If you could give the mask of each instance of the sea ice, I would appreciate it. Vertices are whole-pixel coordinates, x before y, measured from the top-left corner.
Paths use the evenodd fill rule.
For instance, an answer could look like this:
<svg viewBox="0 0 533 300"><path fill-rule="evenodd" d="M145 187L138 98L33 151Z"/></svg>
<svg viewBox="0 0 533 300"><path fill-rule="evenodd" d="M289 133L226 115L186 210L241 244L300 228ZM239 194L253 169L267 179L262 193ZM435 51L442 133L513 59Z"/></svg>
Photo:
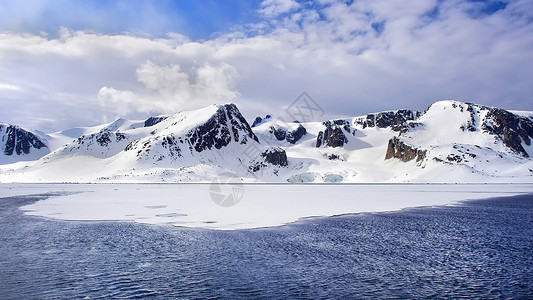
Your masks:
<svg viewBox="0 0 533 300"><path fill-rule="evenodd" d="M431 206L453 204L463 200L478 199L533 193L533 184L467 184L463 185L447 184L291 184L245 184L241 186L242 199L234 206L228 207L219 206L210 198L210 184L80 184L57 185L38 184L1 184L0 189L0 197L58 192L64 193L59 196L53 196L21 208L26 214L64 220L88 220L131 221L150 224L169 224L179 226L225 230L257 228L283 225L304 218L316 216L330 216L353 213L395 211L410 207Z"/></svg>

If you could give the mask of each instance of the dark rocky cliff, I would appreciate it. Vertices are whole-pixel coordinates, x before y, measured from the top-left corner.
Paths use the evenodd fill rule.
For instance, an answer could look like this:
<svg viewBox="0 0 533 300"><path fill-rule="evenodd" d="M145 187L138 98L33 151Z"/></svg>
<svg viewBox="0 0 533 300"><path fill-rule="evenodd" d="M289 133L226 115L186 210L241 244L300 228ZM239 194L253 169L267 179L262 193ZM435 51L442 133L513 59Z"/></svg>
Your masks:
<svg viewBox="0 0 533 300"><path fill-rule="evenodd" d="M416 120L421 114L412 110L402 109L403 110L382 112L373 114L368 114L366 118L362 118L356 119L354 123L363 127L364 128L368 127L373 128L371 127L385 128L389 127L396 131L400 131L403 125L408 121Z"/></svg>
<svg viewBox="0 0 533 300"><path fill-rule="evenodd" d="M531 138L533 138L533 121L531 118L519 116L503 109L495 108L491 108L487 114L482 125L482 130L491 134L495 135L501 139L505 145L513 151L525 157L529 157L530 156L523 147L522 143L530 147L531 143Z"/></svg>
<svg viewBox="0 0 533 300"><path fill-rule="evenodd" d="M281 141L285 140L290 143L293 144L297 143L303 136L307 134L307 130L304 126L300 125L294 130L290 131L280 126L276 125L272 125L269 129L269 133L273 135L277 140Z"/></svg>
<svg viewBox="0 0 533 300"><path fill-rule="evenodd" d="M404 162L410 161L416 158L416 161L419 162L423 161L426 157L427 150L419 149L411 145L406 144L397 137L393 137L393 138L389 140L386 155L385 160L389 159L394 158L398 159Z"/></svg>
<svg viewBox="0 0 533 300"><path fill-rule="evenodd" d="M0 135L2 138L1 142L3 143L4 149L3 154L8 156L29 154L33 149L47 148L47 146L41 139L31 132L25 130L15 125L0 124Z"/></svg>
<svg viewBox="0 0 533 300"><path fill-rule="evenodd" d="M237 108L234 104L228 104L219 107L215 114L205 123L196 127L186 135L191 145L197 152L201 152L205 150L216 149L220 149L228 145L232 140L232 134L233 132L234 141L244 145L250 140L259 141L257 137L253 132L251 128Z"/></svg>
<svg viewBox="0 0 533 300"><path fill-rule="evenodd" d="M318 148L322 146L335 148L339 147L343 147L348 141L345 132L350 134L350 126L348 121L344 120L335 120L331 121L327 121L322 124L326 127L324 131L320 131L317 137L316 146Z"/></svg>

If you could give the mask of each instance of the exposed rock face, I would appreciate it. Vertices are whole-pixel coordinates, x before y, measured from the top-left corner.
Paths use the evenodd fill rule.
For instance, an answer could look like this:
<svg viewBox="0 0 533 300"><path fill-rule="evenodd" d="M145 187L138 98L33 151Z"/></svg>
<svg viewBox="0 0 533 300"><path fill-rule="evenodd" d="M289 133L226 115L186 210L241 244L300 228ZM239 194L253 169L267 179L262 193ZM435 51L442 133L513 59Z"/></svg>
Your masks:
<svg viewBox="0 0 533 300"><path fill-rule="evenodd" d="M344 161L344 158L342 156L335 154L325 154L324 156L328 158L328 160L337 160Z"/></svg>
<svg viewBox="0 0 533 300"><path fill-rule="evenodd" d="M321 146L334 148L338 147L342 147L349 142L343 131L344 130L350 132L349 122L342 120L336 120L334 121L328 121L323 123L326 127L325 131L320 131L317 137L316 148L321 147Z"/></svg>
<svg viewBox="0 0 533 300"><path fill-rule="evenodd" d="M265 118L257 117L256 118L251 126L252 128L257 126L264 122L265 121L269 120L273 117L270 115L266 115Z"/></svg>
<svg viewBox="0 0 533 300"><path fill-rule="evenodd" d="M307 132L306 128L301 125L298 126L298 128L292 131L287 131L286 129L279 126L274 125L269 128L269 133L273 134L276 139L280 141L286 140L288 142L292 144L294 144L300 140L303 136L307 134Z"/></svg>
<svg viewBox="0 0 533 300"><path fill-rule="evenodd" d="M161 144L163 148L169 149L168 150L169 155L172 159L176 159L178 157L182 157L181 150L178 143L178 139L177 139L172 135L168 136L163 137ZM183 141L179 140L180 143L183 143Z"/></svg>
<svg viewBox="0 0 533 300"><path fill-rule="evenodd" d="M331 127L335 125L341 126L345 131L350 132L351 130L350 123L348 120L342 119L338 119L336 120L332 120L324 122L322 123L327 127Z"/></svg>
<svg viewBox="0 0 533 300"><path fill-rule="evenodd" d="M303 136L307 134L307 132L306 128L301 125L299 125L298 128L293 131L288 132L286 138L286 139L289 143L294 144L300 140Z"/></svg>
<svg viewBox="0 0 533 300"><path fill-rule="evenodd" d="M364 118L360 118L355 120L355 124L361 125L363 128L370 127L387 128L389 127L396 131L400 131L403 125L408 121L414 120L420 116L420 112L415 112L410 110L402 109L403 110L382 112L374 114L369 114Z"/></svg>
<svg viewBox="0 0 533 300"><path fill-rule="evenodd" d="M36 149L47 148L46 144L42 141L34 134L19 127L14 125L0 124L0 135L2 138L2 142L4 145L4 149L3 154L8 156L17 155L29 154L32 148Z"/></svg>
<svg viewBox="0 0 533 300"><path fill-rule="evenodd" d="M401 136L409 131L410 131L423 126L423 124L421 123L410 121L411 122L406 122L400 125L394 126L392 128L393 131L395 131L399 132L399 136Z"/></svg>
<svg viewBox="0 0 533 300"><path fill-rule="evenodd" d="M258 138L253 132L250 126L238 109L235 104L227 104L223 106L228 116L235 141L241 144L246 144L249 140L253 140L259 142ZM241 132L243 136L239 136L239 132Z"/></svg>
<svg viewBox="0 0 533 300"><path fill-rule="evenodd" d="M519 116L505 110L497 108L492 108L486 116L482 125L482 130L489 133L497 136L502 139L503 143L513 151L520 154L525 157L530 157L522 145L523 141L527 146L531 145L531 138L533 138L533 119Z"/></svg>
<svg viewBox="0 0 533 300"><path fill-rule="evenodd" d="M194 128L192 131L187 134L190 144L197 152L201 152L205 150L209 150L213 148L220 149L228 145L231 140L231 135L230 130L227 125L227 117L224 111L219 109L207 122Z"/></svg>
<svg viewBox="0 0 533 300"><path fill-rule="evenodd" d="M472 132L477 131L477 127L476 117L477 115L475 107L480 110L485 110L489 108L484 106L475 105L471 103L464 103L468 106L466 110L470 113L470 120L459 128L463 131L467 131ZM462 105L458 105L462 113L464 109ZM455 104L452 104L452 107L456 108L457 104L453 103Z"/></svg>
<svg viewBox="0 0 533 300"><path fill-rule="evenodd" d="M416 158L416 162L420 162L425 159L427 151L425 150L418 149L413 146L406 144L397 137L393 137L393 138L389 140L388 146L385 158L385 160L392 158L396 158L402 160L400 161L406 162L410 161Z"/></svg>
<svg viewBox="0 0 533 300"><path fill-rule="evenodd" d="M288 166L287 156L285 150L279 147L270 147L261 153L261 159L253 161L249 168L250 172L256 172L267 166L269 164L275 166L285 167ZM273 173L277 175L277 171Z"/></svg>
<svg viewBox="0 0 533 300"><path fill-rule="evenodd" d="M268 163L277 166L281 166L283 167L288 165L286 151L279 147L270 147L261 154L261 156L266 160L264 161Z"/></svg>
<svg viewBox="0 0 533 300"><path fill-rule="evenodd" d="M276 126L270 126L269 131L269 133L273 134L276 139L280 141L281 141L285 140L287 133L287 132L284 128Z"/></svg>
<svg viewBox="0 0 533 300"><path fill-rule="evenodd" d="M151 117L144 121L144 127L149 127L157 124L167 119L169 117Z"/></svg>
<svg viewBox="0 0 533 300"><path fill-rule="evenodd" d="M104 128L98 132L81 136L75 140L69 145L65 146L61 151L65 153L84 153L82 154L102 158L110 157L122 151L129 141L129 137L125 134L118 131L112 131L106 128Z"/></svg>
<svg viewBox="0 0 533 300"><path fill-rule="evenodd" d="M94 144L98 145L102 147L108 147L112 143L117 143L121 141L127 137L119 132L112 132L106 129L104 129L96 133L88 135L84 135L80 137L76 140L79 145L83 145L90 146Z"/></svg>
<svg viewBox="0 0 533 300"><path fill-rule="evenodd" d="M182 152L180 145L183 146L184 142L181 137L176 137L172 135L150 137L146 139L138 139L127 145L124 151L130 151L136 149L138 159L143 158L153 157L157 161L162 161L167 155L171 160L175 160L181 157L183 157ZM159 146L165 150L154 155L151 153L153 148L157 148Z"/></svg>
<svg viewBox="0 0 533 300"><path fill-rule="evenodd" d="M241 144L246 144L248 140L252 140L259 141L257 137L253 132L248 124L237 108L234 104L227 104L220 107L214 115L205 123L198 126L189 132L186 136L189 141L191 146L198 152L215 148L220 149L228 145L232 140L232 134L235 141ZM238 135L242 132L242 136Z"/></svg>

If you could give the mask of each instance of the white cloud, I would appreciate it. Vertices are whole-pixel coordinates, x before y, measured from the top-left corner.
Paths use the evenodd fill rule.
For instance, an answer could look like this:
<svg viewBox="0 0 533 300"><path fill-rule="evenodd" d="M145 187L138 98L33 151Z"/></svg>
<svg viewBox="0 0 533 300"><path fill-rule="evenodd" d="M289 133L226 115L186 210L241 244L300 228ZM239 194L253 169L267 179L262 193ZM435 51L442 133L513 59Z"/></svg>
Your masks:
<svg viewBox="0 0 533 300"><path fill-rule="evenodd" d="M450 1L422 0L409 1L361 0L348 5L338 1L325 1L319 5L295 4L291 2L266 1L262 3L263 22L241 27L251 31L232 32L207 41L192 41L179 33L156 39L127 35L109 35L80 31L64 30L57 39L42 35L0 33L0 82L20 89L0 88L0 106L19 101L25 103L26 112L21 109L0 111L0 120L40 128L39 119L58 119L55 130L66 126L95 124L116 117L143 118L150 114L164 114L214 103L236 101L252 118L261 108L274 113L287 105L303 91L307 91L328 113L353 115L386 109L403 108L423 109L433 101L452 98L512 109L533 110L533 51L533 28L527 2L517 1L509 4L505 9L491 15L471 16L472 4L459 0ZM380 22L381 30L375 31L374 24Z"/></svg>
<svg viewBox="0 0 533 300"><path fill-rule="evenodd" d="M166 66L160 66L156 65L150 61L149 61L136 70L138 80L141 82L149 89L154 90L171 97L188 91L191 85L188 74L181 71L180 65L175 64Z"/></svg>
<svg viewBox="0 0 533 300"><path fill-rule="evenodd" d="M126 90L124 91L120 90L110 87L102 87L98 93L98 98L100 101L101 106L105 109L106 114L109 114L110 110L112 112L118 111L119 109L127 114L132 112L133 109L143 111L146 109L146 105L143 105L142 99L137 95L131 91ZM141 107L137 106L141 104Z"/></svg>
<svg viewBox="0 0 533 300"><path fill-rule="evenodd" d="M264 0L261 4L261 8L260 12L264 15L268 17L275 17L281 14L287 13L299 7L299 5L296 1L292 0Z"/></svg>
<svg viewBox="0 0 533 300"><path fill-rule="evenodd" d="M137 68L137 78L145 87L154 92L157 99L157 103L161 108L170 106L174 111L188 106L196 107L213 103L227 102L232 100L239 94L233 89L237 73L235 68L227 63L221 62L215 65L207 62L200 66L193 65L189 70L182 70L181 66L177 64L163 65L157 65L149 61Z"/></svg>
<svg viewBox="0 0 533 300"><path fill-rule="evenodd" d="M199 67L194 66L188 70L183 70L179 64L158 65L148 61L136 70L138 81L146 87L146 91L138 93L128 90L118 90L112 87L104 87L99 90L98 95L100 102L107 112L126 112L132 114L137 113L171 113L186 109L192 109L215 103L231 102L238 94L233 88L237 74L234 67L226 63L221 63L214 65L207 63Z"/></svg>
<svg viewBox="0 0 533 300"><path fill-rule="evenodd" d="M22 89L18 86L10 84L0 83L0 90L17 91L21 91Z"/></svg>

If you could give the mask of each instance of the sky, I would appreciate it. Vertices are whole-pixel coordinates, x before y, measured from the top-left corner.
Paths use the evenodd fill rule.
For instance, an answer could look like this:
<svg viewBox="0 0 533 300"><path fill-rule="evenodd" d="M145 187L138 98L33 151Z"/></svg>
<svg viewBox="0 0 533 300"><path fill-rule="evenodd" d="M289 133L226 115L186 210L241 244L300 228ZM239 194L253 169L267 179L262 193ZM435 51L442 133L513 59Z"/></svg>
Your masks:
<svg viewBox="0 0 533 300"><path fill-rule="evenodd" d="M379 111L405 108L423 111L435 101L452 99L515 110L533 110L533 2L529 0L484 1L480 0L359 0L347 1L325 0L224 0L114 0L0 0L0 121L48 132L79 126L88 126L111 122L118 118L143 119L153 115L168 114L218 103L235 102L250 122L257 115L280 115L305 91L330 117L357 116Z"/></svg>

